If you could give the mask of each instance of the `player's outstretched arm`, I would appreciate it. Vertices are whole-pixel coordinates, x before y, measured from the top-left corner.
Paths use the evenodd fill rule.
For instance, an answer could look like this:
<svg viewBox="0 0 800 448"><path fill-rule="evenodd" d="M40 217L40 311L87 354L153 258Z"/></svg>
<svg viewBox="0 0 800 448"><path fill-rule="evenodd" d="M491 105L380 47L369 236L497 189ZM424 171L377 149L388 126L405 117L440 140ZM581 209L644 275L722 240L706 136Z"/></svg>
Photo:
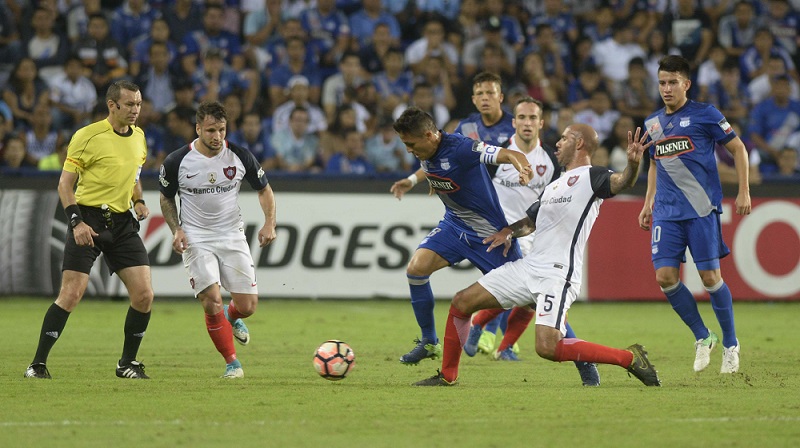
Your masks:
<svg viewBox="0 0 800 448"><path fill-rule="evenodd" d="M644 143L648 137L647 133L642 134L640 127L637 127L635 133L628 131L627 159L628 163L622 173L615 173L611 175L611 194L617 194L630 188L635 184L639 166L644 150L653 144L653 142Z"/></svg>
<svg viewBox="0 0 800 448"><path fill-rule="evenodd" d="M513 165L515 169L519 172L521 185L527 185L530 181L532 177L532 168L527 158L521 152L510 150L505 148L501 148L497 157L497 164L503 164L507 163Z"/></svg>
<svg viewBox="0 0 800 448"><path fill-rule="evenodd" d="M736 209L736 213L740 215L749 215L752 209L749 187L749 156L745 146L741 139L737 136L725 145L726 149L733 155L739 186L737 196L735 201Z"/></svg>
<svg viewBox="0 0 800 448"><path fill-rule="evenodd" d="M265 217L265 222L258 234L258 238L260 247L264 247L272 242L276 239L276 206L274 193L269 183L267 186L258 192L258 196L259 202Z"/></svg>
<svg viewBox="0 0 800 448"><path fill-rule="evenodd" d="M504 246L503 255L507 256L512 243L512 238L517 238L531 234L535 229L535 224L531 218L527 216L510 225L503 228L499 231L483 240L483 244L490 244L486 251L488 252L502 245Z"/></svg>
<svg viewBox="0 0 800 448"><path fill-rule="evenodd" d="M402 199L403 195L407 192L411 190L420 180L420 179L424 180L426 177L425 171L420 168L415 172L410 175L406 178L399 180L394 183L390 189L390 193L392 193L398 200Z"/></svg>
<svg viewBox="0 0 800 448"><path fill-rule="evenodd" d="M173 241L172 245L173 249L176 253L181 254L188 248L188 240L184 232L179 223L177 206L174 197L169 198L162 193L160 195L160 204L162 215L173 234Z"/></svg>

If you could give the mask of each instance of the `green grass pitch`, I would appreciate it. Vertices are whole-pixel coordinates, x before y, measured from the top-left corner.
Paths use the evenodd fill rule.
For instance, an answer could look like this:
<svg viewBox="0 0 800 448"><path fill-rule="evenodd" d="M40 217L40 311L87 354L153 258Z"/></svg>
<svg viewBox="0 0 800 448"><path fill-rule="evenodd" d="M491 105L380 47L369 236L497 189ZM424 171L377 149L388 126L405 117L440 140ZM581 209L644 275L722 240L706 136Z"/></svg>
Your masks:
<svg viewBox="0 0 800 448"><path fill-rule="evenodd" d="M200 305L190 300L157 301L140 356L152 381L134 381L115 378L114 367L121 350L122 324L128 303L87 299L77 308L48 361L53 381L23 379L22 375L35 350L42 317L52 300L23 298L1 298L0 313L0 447L219 446L248 447L585 447L787 447L800 445L800 303L736 303L737 332L742 345L740 374L720 376L721 350L715 348L710 368L699 374L692 372L693 337L667 304L576 303L569 318L579 337L620 348L635 342L644 344L659 372L664 387L648 389L617 366L600 366L601 388L584 388L572 363L551 363L535 356L533 331L521 338L521 363L495 362L482 355L462 358L460 385L450 388L414 388L410 384L435 373L439 359L408 368L396 359L411 348L418 329L407 301L300 301L262 300L257 314L248 320L253 342L247 347L236 346L247 377L234 381L219 379L225 366L206 333ZM345 381L330 382L318 377L312 365L313 351L322 341L335 338L349 342L356 354L356 368ZM437 323L442 337L448 302L436 302ZM719 332L709 304L699 304L707 325Z"/></svg>

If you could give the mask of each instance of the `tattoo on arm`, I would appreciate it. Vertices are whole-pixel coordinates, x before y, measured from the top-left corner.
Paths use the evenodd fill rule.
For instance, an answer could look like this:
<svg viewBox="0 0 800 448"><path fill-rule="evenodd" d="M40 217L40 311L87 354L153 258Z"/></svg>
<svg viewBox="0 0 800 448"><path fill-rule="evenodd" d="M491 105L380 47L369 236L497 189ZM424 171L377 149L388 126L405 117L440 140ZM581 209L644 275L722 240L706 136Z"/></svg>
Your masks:
<svg viewBox="0 0 800 448"><path fill-rule="evenodd" d="M611 185L610 184L611 193L615 195L631 187L635 184L638 171L639 164L634 164L628 163L622 173L615 173L611 175L610 181Z"/></svg>
<svg viewBox="0 0 800 448"><path fill-rule="evenodd" d="M515 238L523 237L532 233L535 229L535 224L529 217L525 217L520 220L508 226L512 231L511 236Z"/></svg>
<svg viewBox="0 0 800 448"><path fill-rule="evenodd" d="M174 198L167 198L162 193L160 200L160 204L163 216L165 220L172 232L174 234L179 225L177 206Z"/></svg>

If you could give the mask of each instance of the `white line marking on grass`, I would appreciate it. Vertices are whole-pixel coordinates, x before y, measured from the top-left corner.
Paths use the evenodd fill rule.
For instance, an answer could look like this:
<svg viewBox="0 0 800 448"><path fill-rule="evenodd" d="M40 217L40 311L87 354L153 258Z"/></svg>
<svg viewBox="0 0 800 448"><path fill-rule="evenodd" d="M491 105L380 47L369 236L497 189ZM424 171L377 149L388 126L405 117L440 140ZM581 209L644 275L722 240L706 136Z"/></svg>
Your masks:
<svg viewBox="0 0 800 448"><path fill-rule="evenodd" d="M789 422L796 421L800 421L800 417L778 416L768 417L770 416L764 416L762 417L713 417L709 418L705 417L690 418L668 419L670 421L678 423L684 422L685 423L718 423L731 422L754 421L785 421Z"/></svg>
<svg viewBox="0 0 800 448"><path fill-rule="evenodd" d="M165 420L143 421L85 421L63 420L61 421L17 421L19 422L12 421L0 422L0 427L45 427L68 426L123 426L144 425L167 426L177 426L201 422L196 422L181 420ZM227 425L232 422L203 422L212 426L220 426ZM250 425L259 426L263 426L267 425L267 421L255 421L247 423ZM270 424L276 423L272 420ZM242 422L237 423L242 425Z"/></svg>

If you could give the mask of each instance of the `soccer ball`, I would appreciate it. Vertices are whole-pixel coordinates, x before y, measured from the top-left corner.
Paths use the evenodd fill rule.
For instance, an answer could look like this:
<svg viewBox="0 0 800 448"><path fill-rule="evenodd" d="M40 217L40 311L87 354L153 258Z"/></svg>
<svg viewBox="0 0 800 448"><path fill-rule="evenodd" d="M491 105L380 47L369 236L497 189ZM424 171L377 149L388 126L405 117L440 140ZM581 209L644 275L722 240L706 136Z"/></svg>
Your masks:
<svg viewBox="0 0 800 448"><path fill-rule="evenodd" d="M324 378L331 381L337 381L343 379L354 368L355 355L350 346L345 342L337 340L328 340L319 346L314 354L313 363L318 374Z"/></svg>

